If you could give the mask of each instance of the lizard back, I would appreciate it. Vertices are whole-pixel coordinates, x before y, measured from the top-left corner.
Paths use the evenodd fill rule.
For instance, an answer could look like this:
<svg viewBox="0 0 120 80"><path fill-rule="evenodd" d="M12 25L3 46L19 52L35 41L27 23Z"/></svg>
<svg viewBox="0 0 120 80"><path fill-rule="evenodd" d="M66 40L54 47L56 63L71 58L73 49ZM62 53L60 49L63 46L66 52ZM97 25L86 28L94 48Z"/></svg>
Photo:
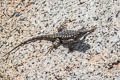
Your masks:
<svg viewBox="0 0 120 80"><path fill-rule="evenodd" d="M64 40L71 39L75 37L76 37L77 31L73 30L66 30L53 34L54 37Z"/></svg>

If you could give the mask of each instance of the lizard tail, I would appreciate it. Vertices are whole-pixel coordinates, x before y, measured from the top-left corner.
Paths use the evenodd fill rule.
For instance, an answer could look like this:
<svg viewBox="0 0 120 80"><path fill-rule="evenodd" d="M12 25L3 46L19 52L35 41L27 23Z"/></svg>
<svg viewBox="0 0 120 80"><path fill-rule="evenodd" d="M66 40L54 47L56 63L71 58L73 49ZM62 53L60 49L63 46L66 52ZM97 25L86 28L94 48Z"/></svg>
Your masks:
<svg viewBox="0 0 120 80"><path fill-rule="evenodd" d="M7 56L7 60L11 52L18 48L19 47L29 43L34 42L38 40L41 40L41 37L34 37L32 38L27 40L21 43L15 47L6 54L4 56L8 55Z"/></svg>

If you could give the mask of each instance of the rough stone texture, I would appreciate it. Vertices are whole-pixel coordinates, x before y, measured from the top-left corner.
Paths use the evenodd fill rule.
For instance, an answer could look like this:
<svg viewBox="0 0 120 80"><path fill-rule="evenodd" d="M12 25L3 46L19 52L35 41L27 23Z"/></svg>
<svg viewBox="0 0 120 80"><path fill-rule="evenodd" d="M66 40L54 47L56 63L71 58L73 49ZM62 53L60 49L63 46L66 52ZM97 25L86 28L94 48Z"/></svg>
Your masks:
<svg viewBox="0 0 120 80"><path fill-rule="evenodd" d="M120 80L120 0L0 0L0 80ZM74 52L68 53L68 48L61 46L57 49L52 51L51 53L47 53L48 50L52 43L48 41L38 41L26 45L21 47L15 51L10 54L9 58L6 62L4 54L5 54L21 42L30 38L36 36L43 34L47 34L58 31L56 29L67 19L75 20L72 22L67 24L67 29L76 29L84 27L88 29L95 25L98 29L93 33L87 36L85 42L81 44L77 44Z"/></svg>

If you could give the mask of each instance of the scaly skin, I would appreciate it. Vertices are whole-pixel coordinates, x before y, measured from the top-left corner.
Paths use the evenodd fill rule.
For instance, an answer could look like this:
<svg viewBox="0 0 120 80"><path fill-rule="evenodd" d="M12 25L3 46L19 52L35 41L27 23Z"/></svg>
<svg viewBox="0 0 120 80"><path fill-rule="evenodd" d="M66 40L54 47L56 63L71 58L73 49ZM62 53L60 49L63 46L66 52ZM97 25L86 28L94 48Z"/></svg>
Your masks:
<svg viewBox="0 0 120 80"><path fill-rule="evenodd" d="M76 41L80 38L82 37L89 32L90 33L95 31L93 30L97 29L94 27L93 29L89 30L84 29L72 30L63 30L59 32L54 34L44 35L39 36L35 37L34 37L23 42L8 52L7 55L8 55L14 50L19 47L29 43L34 42L38 40L46 40L54 42L53 47L56 48L61 44L68 42L66 43L71 44L75 43L73 42Z"/></svg>

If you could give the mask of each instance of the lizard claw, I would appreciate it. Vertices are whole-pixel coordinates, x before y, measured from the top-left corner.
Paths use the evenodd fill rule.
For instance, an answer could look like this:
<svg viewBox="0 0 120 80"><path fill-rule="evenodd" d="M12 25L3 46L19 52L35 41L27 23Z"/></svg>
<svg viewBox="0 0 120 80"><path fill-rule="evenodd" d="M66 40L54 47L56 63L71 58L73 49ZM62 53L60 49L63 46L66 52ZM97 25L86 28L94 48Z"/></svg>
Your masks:
<svg viewBox="0 0 120 80"><path fill-rule="evenodd" d="M52 46L51 45L49 49L45 55L49 53L51 53L51 51L52 51L54 47Z"/></svg>

